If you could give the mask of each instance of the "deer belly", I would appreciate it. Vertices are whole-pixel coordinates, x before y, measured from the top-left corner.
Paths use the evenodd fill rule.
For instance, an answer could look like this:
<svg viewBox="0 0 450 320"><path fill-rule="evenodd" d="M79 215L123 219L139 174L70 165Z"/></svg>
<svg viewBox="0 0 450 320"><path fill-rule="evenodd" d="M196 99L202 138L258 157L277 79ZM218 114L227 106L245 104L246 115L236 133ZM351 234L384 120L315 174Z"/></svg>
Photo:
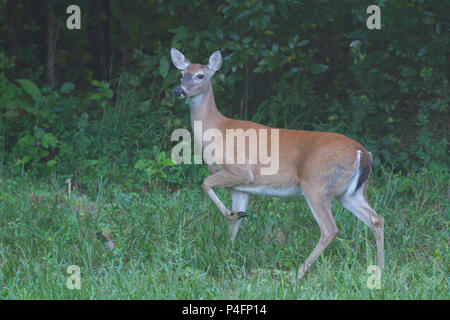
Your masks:
<svg viewBox="0 0 450 320"><path fill-rule="evenodd" d="M287 187L281 187L261 186L237 186L233 188L238 191L259 195L265 195L281 197L299 197L303 195L301 188L299 186Z"/></svg>

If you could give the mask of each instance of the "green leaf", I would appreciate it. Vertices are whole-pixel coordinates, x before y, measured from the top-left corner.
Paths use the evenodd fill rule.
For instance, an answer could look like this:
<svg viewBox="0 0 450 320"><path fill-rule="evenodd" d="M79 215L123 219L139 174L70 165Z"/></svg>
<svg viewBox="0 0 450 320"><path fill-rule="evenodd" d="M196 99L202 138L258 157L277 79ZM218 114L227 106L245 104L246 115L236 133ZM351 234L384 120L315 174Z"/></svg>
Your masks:
<svg viewBox="0 0 450 320"><path fill-rule="evenodd" d="M105 89L105 96L107 99L111 99L113 96L113 92L112 90L108 88L109 89Z"/></svg>
<svg viewBox="0 0 450 320"><path fill-rule="evenodd" d="M296 76L300 74L304 69L299 67L293 67L295 68L291 68L288 72L285 73L283 78L286 79L288 79L294 76Z"/></svg>
<svg viewBox="0 0 450 320"><path fill-rule="evenodd" d="M433 69L428 67L423 67L425 68L422 68L420 72L420 76L423 78L425 78L431 75L432 75L433 71Z"/></svg>
<svg viewBox="0 0 450 320"><path fill-rule="evenodd" d="M87 162L86 162L89 167L93 167L97 165L99 161L94 159L92 160L87 160Z"/></svg>
<svg viewBox="0 0 450 320"><path fill-rule="evenodd" d="M236 18L234 19L239 20L251 14L251 11L249 10L245 10L242 12L237 16L236 17Z"/></svg>
<svg viewBox="0 0 450 320"><path fill-rule="evenodd" d="M328 70L328 66L320 64L313 64L315 65L311 65L308 69L309 72L313 74L318 74L324 72Z"/></svg>
<svg viewBox="0 0 450 320"><path fill-rule="evenodd" d="M75 84L74 84L70 82L65 82L61 87L60 92L63 94L67 94L71 92L75 87Z"/></svg>
<svg viewBox="0 0 450 320"><path fill-rule="evenodd" d="M31 156L27 155L25 156L24 156L22 160L24 164L25 163L29 162L32 158Z"/></svg>
<svg viewBox="0 0 450 320"><path fill-rule="evenodd" d="M140 159L140 160L137 161L134 167L136 169L143 169L147 167L148 167L148 162L145 160Z"/></svg>
<svg viewBox="0 0 450 320"><path fill-rule="evenodd" d="M102 97L103 96L99 93L92 93L90 96L91 99L96 100L100 100Z"/></svg>
<svg viewBox="0 0 450 320"><path fill-rule="evenodd" d="M224 35L222 30L218 28L216 30L216 34L218 38L218 39L222 40L224 39Z"/></svg>
<svg viewBox="0 0 450 320"><path fill-rule="evenodd" d="M36 96L42 96L40 89L38 88L36 84L31 81L27 79L20 79L16 80L25 92L26 92L33 97Z"/></svg>
<svg viewBox="0 0 450 320"><path fill-rule="evenodd" d="M279 6L279 10L282 17L286 20L288 19L289 15L289 11L288 7L284 4L280 4Z"/></svg>
<svg viewBox="0 0 450 320"><path fill-rule="evenodd" d="M47 167L54 167L57 163L57 161L53 159L53 160L48 161L47 163Z"/></svg>
<svg viewBox="0 0 450 320"><path fill-rule="evenodd" d="M417 56L424 56L427 52L427 46L426 46L422 48L418 51Z"/></svg>
<svg viewBox="0 0 450 320"><path fill-rule="evenodd" d="M32 143L32 139L34 139L29 135L25 135L27 136L22 137L18 140L18 144L23 147L30 147Z"/></svg>
<svg viewBox="0 0 450 320"><path fill-rule="evenodd" d="M291 49L293 49L297 42L299 38L298 34L297 36L296 34L289 42L288 44Z"/></svg>
<svg viewBox="0 0 450 320"><path fill-rule="evenodd" d="M102 87L102 85L100 81L96 80L92 80L91 85L95 86L96 87Z"/></svg>
<svg viewBox="0 0 450 320"><path fill-rule="evenodd" d="M168 158L164 159L161 163L161 165L169 166L173 166L176 165L172 160L171 158Z"/></svg>
<svg viewBox="0 0 450 320"><path fill-rule="evenodd" d="M166 158L166 155L164 151L163 151L159 153L157 161L160 165Z"/></svg>
<svg viewBox="0 0 450 320"><path fill-rule="evenodd" d="M306 45L309 44L310 41L308 40L304 40L300 41L297 45L297 47L301 47Z"/></svg>
<svg viewBox="0 0 450 320"><path fill-rule="evenodd" d="M41 141L41 142L44 147L44 148L48 148L49 146L56 147L56 142L57 142L55 138L52 133L45 133L42 138Z"/></svg>
<svg viewBox="0 0 450 320"><path fill-rule="evenodd" d="M239 40L239 35L233 32L230 32L230 37L234 40Z"/></svg>
<svg viewBox="0 0 450 320"><path fill-rule="evenodd" d="M167 77L169 68L169 63L166 57L162 56L160 60L160 72L161 76L165 79Z"/></svg>

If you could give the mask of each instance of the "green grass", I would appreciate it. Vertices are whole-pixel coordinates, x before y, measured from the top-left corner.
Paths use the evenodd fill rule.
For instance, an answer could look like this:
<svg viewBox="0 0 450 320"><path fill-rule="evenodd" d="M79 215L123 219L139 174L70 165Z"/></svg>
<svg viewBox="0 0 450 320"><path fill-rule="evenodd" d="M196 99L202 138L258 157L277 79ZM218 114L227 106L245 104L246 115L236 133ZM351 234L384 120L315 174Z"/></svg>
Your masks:
<svg viewBox="0 0 450 320"><path fill-rule="evenodd" d="M370 202L376 211L385 218L385 243L386 263L380 290L367 288L367 267L375 263L376 252L373 234L363 223L336 203L333 209L340 234L320 257L300 283L291 283L299 266L311 251L319 238L319 230L304 200L287 201L275 198L252 197L248 210L249 216L242 224L234 244L229 241L226 222L199 186L192 186L169 193L156 189L148 193L126 193L120 185L112 185L89 197L74 193L69 198L65 187L54 182L35 181L28 178L0 178L0 299L295 299L449 299L449 293L449 233L448 180L426 174L404 177L386 174L374 181L369 191ZM71 264L81 267L81 290L69 290L66 285L67 269ZM231 198L224 189L218 194L229 203ZM107 244L109 233L114 244L112 251Z"/></svg>

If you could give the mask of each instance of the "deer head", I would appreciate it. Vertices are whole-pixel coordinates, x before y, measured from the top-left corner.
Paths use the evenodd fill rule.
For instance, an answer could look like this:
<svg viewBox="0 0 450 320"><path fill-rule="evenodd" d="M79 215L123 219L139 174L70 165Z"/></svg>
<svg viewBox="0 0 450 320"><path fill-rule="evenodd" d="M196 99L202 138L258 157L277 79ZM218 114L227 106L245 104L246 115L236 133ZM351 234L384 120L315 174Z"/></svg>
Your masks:
<svg viewBox="0 0 450 320"><path fill-rule="evenodd" d="M196 64L192 64L181 52L173 48L171 50L171 55L172 61L175 67L180 70L182 75L181 83L174 91L176 97L191 97L204 92L208 87L211 78L221 66L222 62L222 57L219 50L216 51L210 56L208 65Z"/></svg>

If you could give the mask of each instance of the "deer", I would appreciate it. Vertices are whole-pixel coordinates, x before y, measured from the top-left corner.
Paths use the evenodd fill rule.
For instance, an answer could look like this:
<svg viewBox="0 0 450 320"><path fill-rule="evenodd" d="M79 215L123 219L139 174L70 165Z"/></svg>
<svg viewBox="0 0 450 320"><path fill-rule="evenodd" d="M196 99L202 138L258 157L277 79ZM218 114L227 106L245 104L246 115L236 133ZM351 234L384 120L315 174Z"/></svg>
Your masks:
<svg viewBox="0 0 450 320"><path fill-rule="evenodd" d="M331 203L333 199L339 200L343 207L352 213L371 229L374 233L377 251L377 262L380 269L384 267L384 219L375 212L368 203L366 192L368 180L372 164L372 154L354 140L338 133L272 128L253 122L228 118L218 111L215 101L211 79L222 65L222 56L220 50L214 52L210 57L207 65L193 64L177 49L171 48L171 58L174 65L181 73L181 83L174 90L175 97L188 99L190 107L191 124L197 121L202 121L202 130L214 129L224 133L228 130L244 130L269 131L278 130L278 140L266 139L271 151L271 143L277 143L279 158L277 173L262 175L260 169L264 166L261 162L229 163L218 161L208 164L209 175L203 182L203 189L228 222L228 231L233 242L243 219L248 216L246 212L250 195L264 195L290 198L295 197L304 197L320 230L320 237L315 247L298 270L297 281L301 280L321 253L328 247L339 231L331 210ZM231 210L226 207L213 189L218 187L231 189ZM234 148L224 151L248 159L248 145L245 149ZM205 143L200 136L194 136L194 142L205 148Z"/></svg>

